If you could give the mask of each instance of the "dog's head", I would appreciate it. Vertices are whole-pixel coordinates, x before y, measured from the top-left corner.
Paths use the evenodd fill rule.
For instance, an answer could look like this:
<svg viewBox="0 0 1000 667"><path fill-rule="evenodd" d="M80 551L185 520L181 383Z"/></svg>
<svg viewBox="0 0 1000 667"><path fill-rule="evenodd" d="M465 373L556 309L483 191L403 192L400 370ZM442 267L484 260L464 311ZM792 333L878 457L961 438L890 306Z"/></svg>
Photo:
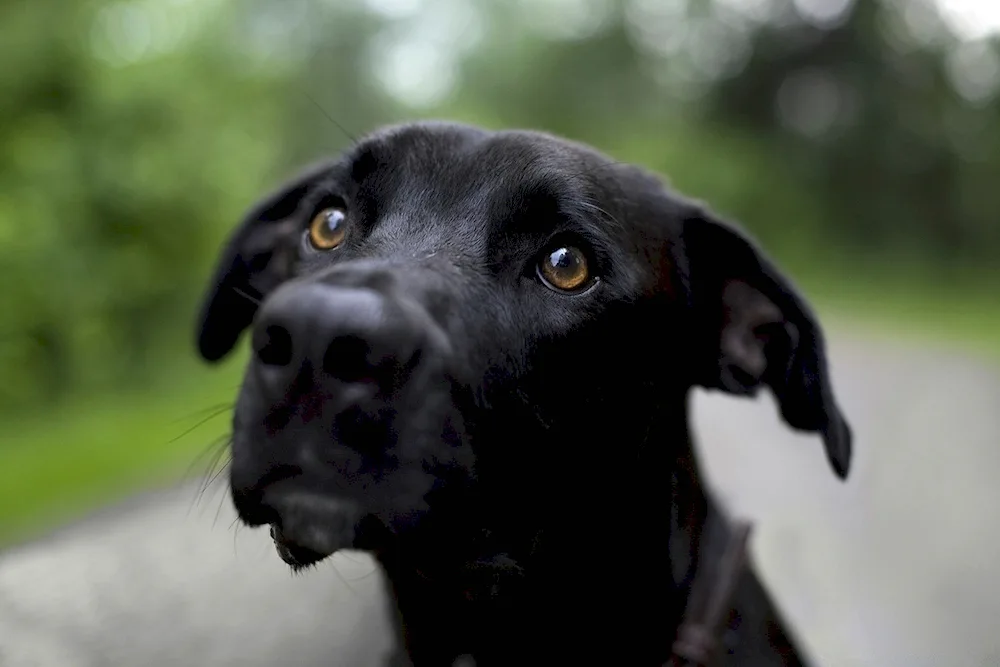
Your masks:
<svg viewBox="0 0 1000 667"><path fill-rule="evenodd" d="M272 524L282 557L298 566L359 543L369 526L403 537L435 521L436 514L459 516L462 506L517 505L586 496L592 475L633 465L652 415L668 404L681 405L693 385L746 395L770 386L790 427L822 433L830 463L839 477L847 476L851 450L851 433L833 398L820 326L804 300L747 236L698 204L674 195L656 177L577 144L534 132L493 132L455 124L425 123L388 128L366 138L335 160L315 166L253 207L225 249L201 315L198 346L206 360L226 356L246 327L251 329L252 354L235 411L231 475L233 496L241 518L252 525Z"/></svg>

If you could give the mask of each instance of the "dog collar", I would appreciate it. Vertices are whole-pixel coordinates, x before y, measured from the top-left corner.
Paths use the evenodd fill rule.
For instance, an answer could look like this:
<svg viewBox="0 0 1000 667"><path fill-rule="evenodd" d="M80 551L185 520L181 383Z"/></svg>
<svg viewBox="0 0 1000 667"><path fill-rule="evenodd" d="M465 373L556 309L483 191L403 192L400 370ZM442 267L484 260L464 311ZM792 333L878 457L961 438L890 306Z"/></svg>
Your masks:
<svg viewBox="0 0 1000 667"><path fill-rule="evenodd" d="M663 667L708 667L716 658L722 645L721 637L731 606L730 601L747 559L747 545L752 526L748 521L736 521L730 528L723 553L714 577L699 566L696 572L682 621L672 648L670 661Z"/></svg>

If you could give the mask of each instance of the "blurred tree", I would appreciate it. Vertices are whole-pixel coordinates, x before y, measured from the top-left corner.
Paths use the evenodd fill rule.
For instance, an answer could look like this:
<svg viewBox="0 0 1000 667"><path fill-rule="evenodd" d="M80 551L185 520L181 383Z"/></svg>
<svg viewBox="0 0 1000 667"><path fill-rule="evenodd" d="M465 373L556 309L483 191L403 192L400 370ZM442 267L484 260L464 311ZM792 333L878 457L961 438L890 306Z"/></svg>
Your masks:
<svg viewBox="0 0 1000 667"><path fill-rule="evenodd" d="M0 368L0 411L57 400L68 392L149 381L162 355L190 351L192 311L220 241L255 197L303 163L335 152L378 124L423 116L447 116L497 127L532 127L564 134L665 173L679 188L740 219L777 254L806 266L823 257L915 258L938 274L975 265L993 280L1000 251L1000 97L1000 48L996 39L960 39L943 23L932 0L359 0L317 3L303 0L41 0L0 5L0 262Z"/></svg>
<svg viewBox="0 0 1000 667"><path fill-rule="evenodd" d="M277 143L266 130L276 118L277 105L270 93L274 81L265 72L247 76L213 26L226 25L222 9L206 8L170 18L151 3L46 2L5 4L0 11L0 55L4 60L0 117L0 280L6 287L0 299L4 330L0 334L5 380L0 386L0 404L15 407L29 400L55 400L84 378L142 381L146 355L189 294L195 266L202 267L220 231L219 222L248 201L275 155Z"/></svg>
<svg viewBox="0 0 1000 667"><path fill-rule="evenodd" d="M1000 176L1000 98L1000 56L995 39L975 45L977 59L964 64L973 71L949 72L949 60L968 46L949 32L930 0L857 0L844 3L843 15L830 25L818 26L788 10L791 19L764 26L754 34L752 55L743 71L714 85L706 104L714 118L766 137L793 162L797 176L794 186L816 194L835 222L837 234L860 250L882 255L905 252L933 261L941 267L964 262L987 262L1000 252L999 200L982 186ZM977 100L963 97L953 76L975 76L977 67L990 77ZM915 15L920 15L922 34L914 34Z"/></svg>

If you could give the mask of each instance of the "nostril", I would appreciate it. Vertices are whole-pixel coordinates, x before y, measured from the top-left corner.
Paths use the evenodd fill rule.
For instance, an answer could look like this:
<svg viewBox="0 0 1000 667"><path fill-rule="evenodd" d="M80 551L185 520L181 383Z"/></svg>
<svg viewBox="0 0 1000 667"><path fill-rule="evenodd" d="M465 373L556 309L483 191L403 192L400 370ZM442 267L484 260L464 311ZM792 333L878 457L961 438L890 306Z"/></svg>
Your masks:
<svg viewBox="0 0 1000 667"><path fill-rule="evenodd" d="M323 369L328 375L344 382L351 383L374 381L376 377L377 369L370 361L371 348L365 340L357 336L351 335L343 335L335 338L329 345L323 358Z"/></svg>
<svg viewBox="0 0 1000 667"><path fill-rule="evenodd" d="M293 355L292 337L285 328L277 325L272 325L265 328L256 348L256 353L260 362L266 365L277 366L286 366L291 363Z"/></svg>

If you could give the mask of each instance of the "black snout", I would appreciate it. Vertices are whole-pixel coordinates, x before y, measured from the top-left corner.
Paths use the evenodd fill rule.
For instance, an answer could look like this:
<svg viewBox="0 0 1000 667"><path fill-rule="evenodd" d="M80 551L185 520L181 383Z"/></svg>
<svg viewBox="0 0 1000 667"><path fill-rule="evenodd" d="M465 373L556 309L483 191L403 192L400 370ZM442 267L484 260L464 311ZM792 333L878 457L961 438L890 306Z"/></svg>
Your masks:
<svg viewBox="0 0 1000 667"><path fill-rule="evenodd" d="M450 443L456 432L447 371L451 348L445 331L426 306L429 279L422 282L414 270L405 286L386 271L373 271L368 266L351 265L310 280L290 281L271 294L259 308L252 336L253 354L235 415L230 476L234 503L242 520L249 525L271 524L279 552L289 563L306 564L352 544L358 517L375 516L399 528L424 508L424 496L431 488L435 477L424 469L424 452L429 442L440 441L447 449L441 460L458 455Z"/></svg>
<svg viewBox="0 0 1000 667"><path fill-rule="evenodd" d="M278 291L262 305L253 334L254 365L261 389L275 399L287 394L298 381L321 386L331 383L374 385L380 393L389 394L404 381L419 360L425 335L421 327L379 292L363 287L344 287L318 283L290 284Z"/></svg>

